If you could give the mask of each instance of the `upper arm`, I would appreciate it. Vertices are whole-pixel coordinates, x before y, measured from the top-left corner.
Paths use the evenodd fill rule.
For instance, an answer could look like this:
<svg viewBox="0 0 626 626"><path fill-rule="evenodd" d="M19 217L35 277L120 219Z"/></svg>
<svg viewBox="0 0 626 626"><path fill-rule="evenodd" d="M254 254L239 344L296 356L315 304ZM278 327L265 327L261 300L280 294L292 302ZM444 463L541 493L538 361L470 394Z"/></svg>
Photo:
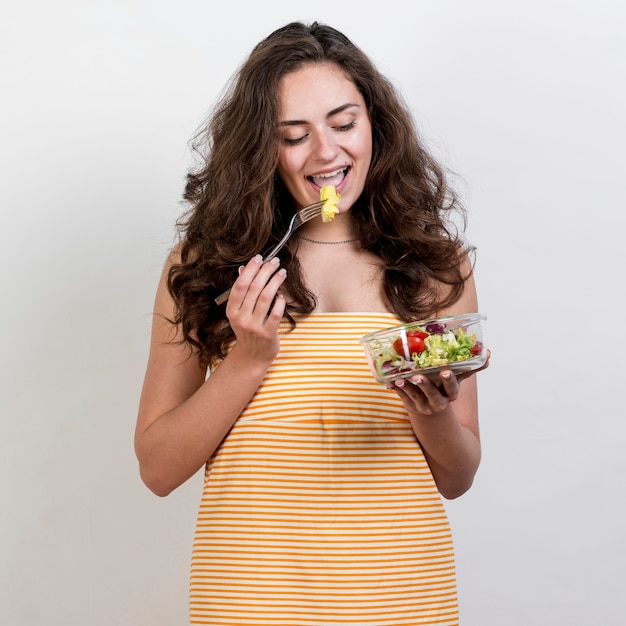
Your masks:
<svg viewBox="0 0 626 626"><path fill-rule="evenodd" d="M175 314L175 306L167 287L167 277L170 266L178 259L175 251L170 256L160 279L155 298L149 355L139 407L136 434L143 432L162 415L182 404L187 399L203 384L206 376L206 369L201 366L195 353L186 342L181 342L180 329L171 322Z"/></svg>
<svg viewBox="0 0 626 626"><path fill-rule="evenodd" d="M472 375L462 381L459 395L454 404L459 421L479 438L478 409L478 393L476 376ZM452 305L437 312L437 316L442 317L478 312L478 300L475 282L472 272L465 283L463 292L459 300ZM467 265L463 269L464 273L470 270L469 260L466 260Z"/></svg>

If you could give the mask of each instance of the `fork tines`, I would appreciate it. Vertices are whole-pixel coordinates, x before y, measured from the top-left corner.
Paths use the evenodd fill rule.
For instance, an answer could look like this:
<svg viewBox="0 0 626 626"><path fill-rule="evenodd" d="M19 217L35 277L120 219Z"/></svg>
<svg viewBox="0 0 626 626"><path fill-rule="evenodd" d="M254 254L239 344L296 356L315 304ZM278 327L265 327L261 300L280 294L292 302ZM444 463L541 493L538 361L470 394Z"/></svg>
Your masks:
<svg viewBox="0 0 626 626"><path fill-rule="evenodd" d="M301 215L308 217L314 216L316 212L319 212L325 203L324 199L316 202L306 206L297 213Z"/></svg>

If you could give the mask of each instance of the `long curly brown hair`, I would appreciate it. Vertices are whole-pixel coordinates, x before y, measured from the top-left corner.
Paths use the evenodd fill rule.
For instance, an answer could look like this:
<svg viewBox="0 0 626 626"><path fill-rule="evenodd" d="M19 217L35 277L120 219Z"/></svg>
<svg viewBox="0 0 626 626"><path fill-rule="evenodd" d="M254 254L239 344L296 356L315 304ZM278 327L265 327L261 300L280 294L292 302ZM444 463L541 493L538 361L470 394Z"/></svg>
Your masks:
<svg viewBox="0 0 626 626"><path fill-rule="evenodd" d="M281 78L309 63L337 64L364 96L372 126L372 160L364 191L350 212L361 247L380 258L385 294L394 313L405 321L423 318L459 299L468 276L463 273L464 261L472 250L460 237L465 221L465 211L447 182L445 172L420 142L409 110L392 85L374 66L368 57L340 31L316 22L310 25L294 22L280 28L258 44L243 64L205 126L194 139L193 150L201 156L199 165L188 173L184 197L190 209L178 222L180 262L170 266L167 283L177 311L172 322L180 326L183 339L196 351L201 362L209 366L222 357L234 334L225 315L225 307L214 304L214 298L233 284L239 267L260 251L269 250L281 237L294 210L293 201L276 173L279 153L278 128L278 89ZM305 287L293 244L281 250L281 264L288 269L284 287L290 296L286 315L294 325L293 313L312 313L316 297ZM451 218L453 212L461 216L460 229Z"/></svg>

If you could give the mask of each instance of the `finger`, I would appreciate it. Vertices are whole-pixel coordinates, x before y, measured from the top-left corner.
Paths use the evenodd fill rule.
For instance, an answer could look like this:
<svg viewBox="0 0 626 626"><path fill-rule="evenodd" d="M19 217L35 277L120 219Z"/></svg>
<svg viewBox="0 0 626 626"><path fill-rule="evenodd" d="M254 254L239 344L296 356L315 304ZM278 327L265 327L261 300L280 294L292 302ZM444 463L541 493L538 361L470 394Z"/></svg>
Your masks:
<svg viewBox="0 0 626 626"><path fill-rule="evenodd" d="M283 317L286 307L286 299L282 293L278 293L275 298L274 302L269 313L267 317L266 323L273 329L277 329Z"/></svg>
<svg viewBox="0 0 626 626"><path fill-rule="evenodd" d="M424 408L423 403L424 397L415 386L406 380L401 378L390 383L389 388L395 391L395 392L403 402L406 409L410 412L416 409L422 413Z"/></svg>
<svg viewBox="0 0 626 626"><path fill-rule="evenodd" d="M238 271L239 276L233 284L227 306L227 312L239 309L243 302L247 294L253 279L259 271L262 265L262 259L261 255L256 255L244 266L239 267Z"/></svg>
<svg viewBox="0 0 626 626"><path fill-rule="evenodd" d="M248 304L254 307L259 296L268 283L271 277L276 271L280 264L279 260L276 258L266 263L263 263L256 273L251 282L248 289L248 293L251 297L248 298Z"/></svg>
<svg viewBox="0 0 626 626"><path fill-rule="evenodd" d="M258 320L262 324L267 322L272 323L279 322L282 317L281 306L283 311L287 303L278 302L279 294L279 290L286 278L287 273L285 269L281 268L272 275L266 284L258 295L252 317ZM281 294L283 301L285 299Z"/></svg>
<svg viewBox="0 0 626 626"><path fill-rule="evenodd" d="M244 269L237 282L240 282L242 287L246 288L244 296L239 305L239 311L244 314L253 315L256 311L262 316L266 316L271 302L276 294L277 286L271 293L265 289L270 285L270 280L280 266L280 260L276 257L267 263L258 262L254 259L252 265ZM283 284L281 280L278 284Z"/></svg>
<svg viewBox="0 0 626 626"><path fill-rule="evenodd" d="M447 406L451 398L449 398L440 391L436 384L431 381L427 376L420 375L409 378L410 385L405 385L404 390L407 394L420 408L421 412L426 413L436 413L444 410Z"/></svg>
<svg viewBox="0 0 626 626"><path fill-rule="evenodd" d="M452 401L458 397L460 383L456 376L449 370L445 370L440 372L439 376L442 383L440 391L449 401Z"/></svg>
<svg viewBox="0 0 626 626"><path fill-rule="evenodd" d="M403 378L397 379L394 383L395 388L402 396L407 398L414 402L418 402L425 398L422 387L423 381L422 377L412 377L410 378Z"/></svg>

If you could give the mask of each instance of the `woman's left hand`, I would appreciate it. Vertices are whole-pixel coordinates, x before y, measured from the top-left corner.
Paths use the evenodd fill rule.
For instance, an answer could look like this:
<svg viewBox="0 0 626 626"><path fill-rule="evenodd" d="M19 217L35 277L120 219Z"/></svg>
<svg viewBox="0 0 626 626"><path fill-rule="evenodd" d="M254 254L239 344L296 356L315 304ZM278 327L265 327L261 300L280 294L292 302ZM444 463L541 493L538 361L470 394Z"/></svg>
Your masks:
<svg viewBox="0 0 626 626"><path fill-rule="evenodd" d="M444 411L450 403L457 399L461 383L449 369L440 373L442 384L440 388L425 375L416 375L406 379L399 379L390 384L387 388L394 389L403 402L405 408L409 414L431 415Z"/></svg>
<svg viewBox="0 0 626 626"><path fill-rule="evenodd" d="M453 402L458 398L459 394L461 381L488 367L491 354L488 349L486 363L472 372L462 373L457 376L450 370L444 370L439 373L441 384L436 384L426 376L422 374L417 374L406 379L398 379L386 387L394 390L402 400L405 408L409 414L415 414L430 415L442 412Z"/></svg>

